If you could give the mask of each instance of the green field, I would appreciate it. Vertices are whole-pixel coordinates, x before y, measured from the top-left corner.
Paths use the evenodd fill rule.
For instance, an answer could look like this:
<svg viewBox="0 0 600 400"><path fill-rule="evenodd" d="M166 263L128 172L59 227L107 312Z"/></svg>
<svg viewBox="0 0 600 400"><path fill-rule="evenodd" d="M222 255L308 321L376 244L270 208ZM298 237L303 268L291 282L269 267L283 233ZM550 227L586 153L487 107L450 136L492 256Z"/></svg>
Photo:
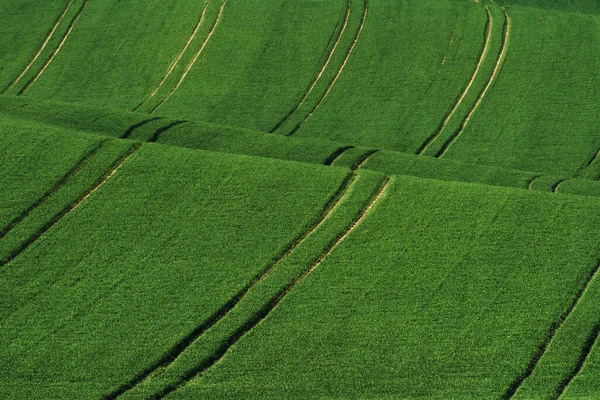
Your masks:
<svg viewBox="0 0 600 400"><path fill-rule="evenodd" d="M600 5L596 0L215 0L189 1L49 0L42 3L0 0L0 303L0 399L599 399L600 391Z"/></svg>

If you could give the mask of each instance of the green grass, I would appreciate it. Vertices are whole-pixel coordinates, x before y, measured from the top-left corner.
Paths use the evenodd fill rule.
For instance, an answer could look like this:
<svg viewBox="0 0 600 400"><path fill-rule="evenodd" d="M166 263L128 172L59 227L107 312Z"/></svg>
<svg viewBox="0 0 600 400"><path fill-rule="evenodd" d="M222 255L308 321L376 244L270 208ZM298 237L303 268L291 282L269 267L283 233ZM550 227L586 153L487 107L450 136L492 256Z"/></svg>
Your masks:
<svg viewBox="0 0 600 400"><path fill-rule="evenodd" d="M65 136L60 129L47 128L42 130L39 125L12 119L2 118L0 124L0 135L2 139L2 144L0 152L0 162L2 166L0 173L0 231L4 232L9 226L14 221L29 208L54 190L57 183L70 172L83 157L97 146L101 139L93 136L75 135Z"/></svg>
<svg viewBox="0 0 600 400"><path fill-rule="evenodd" d="M3 379L0 391L8 398L44 397L59 398L67 393L80 398L99 397L145 368L170 349L172 343L207 318L253 276L279 254L314 220L346 175L346 171L302 164L261 161L246 157L230 156L146 144L133 154L118 172L78 207L67 214L18 257L0 270L0 284L5 294L0 302L2 341L9 344L1 354ZM56 368L31 370L42 361ZM27 381L39 382L34 389ZM95 383L78 385L76 381Z"/></svg>
<svg viewBox="0 0 600 400"><path fill-rule="evenodd" d="M501 399L591 399L600 397L599 317L600 199L599 78L600 4L591 0L301 0L228 0L123 2L119 0L49 0L41 3L0 0L0 343L0 399L223 399L236 398Z"/></svg>
<svg viewBox="0 0 600 400"><path fill-rule="evenodd" d="M390 189L365 220L308 278L297 286L262 323L252 330L216 365L168 398L357 398L499 398L530 361L539 344L545 340L547 330L568 305L597 261L597 199L530 193L517 190L394 177Z"/></svg>

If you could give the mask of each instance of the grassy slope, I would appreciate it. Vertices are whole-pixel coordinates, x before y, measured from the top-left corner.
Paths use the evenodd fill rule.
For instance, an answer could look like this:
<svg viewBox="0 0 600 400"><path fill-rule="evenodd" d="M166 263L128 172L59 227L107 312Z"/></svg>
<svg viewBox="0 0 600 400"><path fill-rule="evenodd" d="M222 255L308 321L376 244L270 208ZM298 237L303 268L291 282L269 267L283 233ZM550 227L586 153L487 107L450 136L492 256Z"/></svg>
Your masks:
<svg viewBox="0 0 600 400"><path fill-rule="evenodd" d="M0 270L0 286L4 294L0 302L0 338L9 345L0 354L3 378L0 390L4 398L95 398L135 375L164 353L180 338L202 322L311 224L346 175L344 170L151 145L145 145L133 155L113 177L87 200L61 220L16 259ZM38 368L43 364L54 368Z"/></svg>
<svg viewBox="0 0 600 400"><path fill-rule="evenodd" d="M116 0L100 1L90 1L70 36L57 56L37 82L26 94L62 101L79 102L95 105L126 109L131 109L149 92L157 85L193 29L203 4L197 1L193 6L183 3L167 3L156 0L141 2L124 2Z"/></svg>
<svg viewBox="0 0 600 400"><path fill-rule="evenodd" d="M251 331L213 368L168 398L210 398L214 397L249 398L399 398L499 398L516 376L523 372L552 322L557 320L596 263L600 236L596 233L598 201L584 198L531 193L509 189L485 189L479 186L396 177L389 192L364 221L323 263L318 269L285 298L266 320Z"/></svg>
<svg viewBox="0 0 600 400"><path fill-rule="evenodd" d="M321 107L296 135L303 136L322 137L377 148L414 152L421 144L438 126L456 101L463 87L470 78L483 43L486 14L483 7L476 7L474 3L428 2L403 1L395 2L372 0L368 2L368 14L364 29L344 70Z"/></svg>
<svg viewBox="0 0 600 400"><path fill-rule="evenodd" d="M41 3L24 2L17 0L10 0L0 2L0 15L2 15L2 25L0 25L0 34L2 38L0 42L0 92L4 90L19 74L37 52L54 25L56 20L62 13L68 0L45 1Z"/></svg>
<svg viewBox="0 0 600 400"><path fill-rule="evenodd" d="M70 171L80 160L100 142L100 137L77 135L65 136L61 129L47 127L43 128L36 124L27 124L20 120L12 120L5 118L0 118L0 135L2 142L0 149L0 162L2 166L0 173L0 231L7 227L11 221L18 217L27 209L52 189L58 181Z"/></svg>
<svg viewBox="0 0 600 400"><path fill-rule="evenodd" d="M266 2L258 2L251 0L230 1L225 5L222 18L205 50L178 91L159 109L159 113L209 121L264 131L268 131L297 104L325 61L328 50L345 13L346 0L326 1L290 2L281 0Z"/></svg>
<svg viewBox="0 0 600 400"><path fill-rule="evenodd" d="M461 136L448 150L446 157L468 162L488 164L547 173L575 175L579 173L600 147L600 141L596 133L600 118L596 110L600 93L597 86L600 54L588 49L597 47L600 39L597 17L547 11L543 9L512 7L507 9L512 21L507 56L502 72Z"/></svg>

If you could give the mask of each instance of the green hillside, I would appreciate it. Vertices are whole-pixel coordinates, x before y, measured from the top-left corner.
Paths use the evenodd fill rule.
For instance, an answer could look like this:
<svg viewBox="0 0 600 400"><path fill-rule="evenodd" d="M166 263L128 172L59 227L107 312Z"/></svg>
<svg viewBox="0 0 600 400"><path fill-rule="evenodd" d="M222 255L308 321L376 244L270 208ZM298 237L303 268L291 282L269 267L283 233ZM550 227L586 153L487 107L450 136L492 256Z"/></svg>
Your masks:
<svg viewBox="0 0 600 400"><path fill-rule="evenodd" d="M0 399L600 399L600 276L600 51L600 3L590 0L215 0L189 1L49 0L42 3L0 0L0 292Z"/></svg>

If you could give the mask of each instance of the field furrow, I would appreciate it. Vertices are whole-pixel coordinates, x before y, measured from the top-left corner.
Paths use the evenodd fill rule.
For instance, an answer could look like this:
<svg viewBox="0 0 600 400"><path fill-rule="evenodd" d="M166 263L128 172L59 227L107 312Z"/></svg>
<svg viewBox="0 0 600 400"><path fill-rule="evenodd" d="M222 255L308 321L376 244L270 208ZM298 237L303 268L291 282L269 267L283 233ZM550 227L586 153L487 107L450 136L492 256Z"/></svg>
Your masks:
<svg viewBox="0 0 600 400"><path fill-rule="evenodd" d="M106 400L114 400L137 387L141 383L153 374L160 369L168 368L176 359L207 331L228 315L244 298L249 291L257 284L267 278L281 263L285 261L294 250L299 246L316 230L326 221L329 216L336 208L356 178L354 174L348 174L341 185L331 198L326 204L322 212L310 228L299 235L283 252L276 260L261 271L249 281L246 285L205 321L204 321L177 343L173 347L166 355L150 367L138 375L133 379L105 396Z"/></svg>
<svg viewBox="0 0 600 400"><path fill-rule="evenodd" d="M286 135L290 136L297 132L302 126L305 123L316 113L331 91L345 68L359 40L365 25L368 13L368 0L364 0L363 11L360 23L351 45L335 75L328 85L325 91L310 112Z"/></svg>
<svg viewBox="0 0 600 400"><path fill-rule="evenodd" d="M0 230L0 240L10 232L15 226L21 222L35 209L41 205L51 196L59 190L72 176L76 174L84 168L88 161L99 151L103 144L102 141L92 148L68 171L47 191L38 199L23 211L23 213L14 218L10 223Z"/></svg>
<svg viewBox="0 0 600 400"><path fill-rule="evenodd" d="M12 89L23 77L40 56L50 41L69 10L74 1L75 0L69 0L65 8L58 18L39 49L28 64L27 64L19 74L2 92L2 94L6 93Z"/></svg>
<svg viewBox="0 0 600 400"><path fill-rule="evenodd" d="M467 95L475 80L480 70L482 64L487 54L493 27L493 18L489 8L486 7L487 19L485 31L485 40L478 60L472 75L470 79L460 95L454 106L445 117L436 131L429 137L425 141L414 154L420 155L423 154L431 142L433 142L440 134L444 129Z"/></svg>
<svg viewBox="0 0 600 400"><path fill-rule="evenodd" d="M192 33L184 45L181 51L174 60L166 74L162 78L159 83L154 89L141 103L134 107L133 111L137 111L141 107L149 100L154 97L175 69L179 63L186 52L188 48L196 36L204 20L205 13L210 3L210 0L207 0L204 7L203 7L198 21Z"/></svg>
<svg viewBox="0 0 600 400"><path fill-rule="evenodd" d="M501 48L492 73L474 105L469 112L461 124L459 128L442 147L436 155L437 158L442 157L448 149L461 134L469 122L495 80L502 67L505 58L510 32L510 18L505 9L504 12L504 22Z"/></svg>
<svg viewBox="0 0 600 400"><path fill-rule="evenodd" d="M175 85L164 98L160 100L160 102L150 110L150 114L154 113L157 110L177 91L188 75L190 71L196 63L198 59L203 52L210 40L221 20L222 13L227 2L227 0L223 0L223 1L220 7L216 18L205 39L196 53L183 72L183 73Z"/></svg>
<svg viewBox="0 0 600 400"><path fill-rule="evenodd" d="M84 163L76 168L66 181L26 215L0 240L0 268L11 262L32 245L43 235L78 207L111 178L135 150L139 149L139 144L115 143L102 142L97 150L85 159ZM93 185L88 186L91 180ZM111 163L106 167L106 162Z"/></svg>
<svg viewBox="0 0 600 400"><path fill-rule="evenodd" d="M294 108L279 121L276 126L268 132L272 133L276 132L287 120L293 116L308 98L326 70L337 48L340 43L346 29L350 15L351 7L351 0L347 0L346 9L341 28L338 33L332 47L329 52L325 61L319 72L306 91L299 102L294 107Z"/></svg>
<svg viewBox="0 0 600 400"><path fill-rule="evenodd" d="M510 385L502 396L503 399L511 399L516 394L520 387L532 374L544 356L548 348L551 344L555 336L567 321L587 291L589 286L593 283L600 270L600 261L585 279L582 285L570 303L557 320L552 322L543 341L539 344L537 349L526 368Z"/></svg>
<svg viewBox="0 0 600 400"><path fill-rule="evenodd" d="M52 53L50 57L43 65L40 70L36 73L34 77L25 84L22 89L19 90L18 95L22 95L29 90L32 85L34 85L52 62L58 54L71 34L77 23L81 17L88 3L88 0L83 0L83 2L73 19L69 25L65 33L58 44L56 48Z"/></svg>

